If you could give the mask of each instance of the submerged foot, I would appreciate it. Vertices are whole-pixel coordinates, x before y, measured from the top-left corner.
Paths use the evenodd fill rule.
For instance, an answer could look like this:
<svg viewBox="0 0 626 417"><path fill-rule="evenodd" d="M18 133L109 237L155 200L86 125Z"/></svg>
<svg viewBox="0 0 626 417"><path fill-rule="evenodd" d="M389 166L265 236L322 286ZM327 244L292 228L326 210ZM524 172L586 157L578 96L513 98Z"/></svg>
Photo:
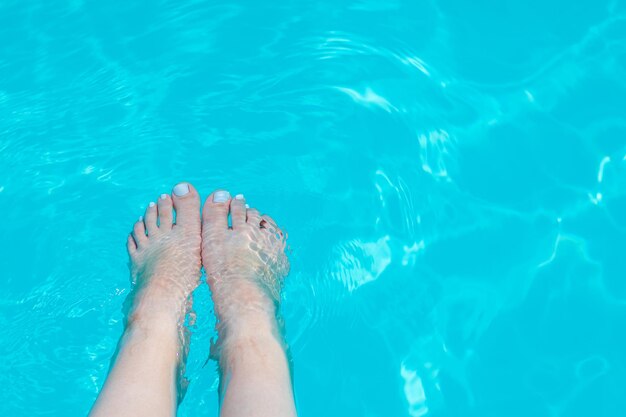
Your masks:
<svg viewBox="0 0 626 417"><path fill-rule="evenodd" d="M189 296L199 283L201 266L201 240L200 203L198 192L188 183L181 183L175 186L171 195L162 194L156 203L151 202L146 210L145 215L135 223L132 234L128 237L127 246L131 262L131 276L135 289L128 300L128 316L129 322L144 317L160 318L170 317L181 322L187 312Z"/></svg>
<svg viewBox="0 0 626 417"><path fill-rule="evenodd" d="M285 243L283 233L269 216L262 215L255 209L246 208L246 203L242 194L232 199L227 191L216 191L208 197L203 207L202 220L202 259L211 291L218 323L218 330L221 346L227 337L243 333L250 336L251 326L261 331L265 326L274 333L278 331L276 316L283 280L290 268L285 252ZM227 221L230 213L231 227Z"/></svg>

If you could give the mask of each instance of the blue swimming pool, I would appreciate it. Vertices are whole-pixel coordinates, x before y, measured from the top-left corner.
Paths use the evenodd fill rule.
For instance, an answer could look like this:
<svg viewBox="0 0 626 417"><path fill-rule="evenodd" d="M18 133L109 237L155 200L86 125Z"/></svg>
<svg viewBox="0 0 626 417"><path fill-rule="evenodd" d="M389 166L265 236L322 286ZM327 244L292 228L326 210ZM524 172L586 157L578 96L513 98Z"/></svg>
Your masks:
<svg viewBox="0 0 626 417"><path fill-rule="evenodd" d="M284 295L284 312L294 364L295 390L300 416L435 417L624 416L626 400L626 3L615 0L550 1L366 0L266 2L254 1L183 1L3 0L0 4L0 396L0 416L85 416L101 387L122 328L122 303L129 290L125 238L146 204L181 180L192 181L204 196L219 186L245 195L250 203L275 217L289 232L292 268ZM191 384L179 416L216 416L218 380L214 363L205 364L214 323L207 287L196 291L196 322L187 372Z"/></svg>

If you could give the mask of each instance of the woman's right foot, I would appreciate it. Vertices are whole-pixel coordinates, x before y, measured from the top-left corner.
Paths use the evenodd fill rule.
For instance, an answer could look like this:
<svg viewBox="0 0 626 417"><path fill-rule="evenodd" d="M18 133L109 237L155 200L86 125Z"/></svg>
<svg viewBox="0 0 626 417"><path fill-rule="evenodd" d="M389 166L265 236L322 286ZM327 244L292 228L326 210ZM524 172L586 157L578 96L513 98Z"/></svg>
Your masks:
<svg viewBox="0 0 626 417"><path fill-rule="evenodd" d="M261 216L257 210L247 208L243 196L239 195L232 199L226 191L217 191L209 196L203 208L202 223L202 260L211 290L218 322L218 341L212 348L211 357L218 361L220 373L220 417L256 417L261 416L296 417L289 361L277 316L277 312L283 280L289 269L283 234L269 216ZM230 213L232 227L227 226Z"/></svg>
<svg viewBox="0 0 626 417"><path fill-rule="evenodd" d="M229 338L239 335L249 337L256 331L262 332L269 330L274 334L279 330L276 317L283 280L289 270L289 264L285 252L285 240L282 232L269 216L261 215L257 210L247 208L243 195L238 195L233 199L227 191L219 190L211 194L205 202L202 213L202 261L211 291L218 323L219 344L222 348ZM229 228L229 213L232 221Z"/></svg>

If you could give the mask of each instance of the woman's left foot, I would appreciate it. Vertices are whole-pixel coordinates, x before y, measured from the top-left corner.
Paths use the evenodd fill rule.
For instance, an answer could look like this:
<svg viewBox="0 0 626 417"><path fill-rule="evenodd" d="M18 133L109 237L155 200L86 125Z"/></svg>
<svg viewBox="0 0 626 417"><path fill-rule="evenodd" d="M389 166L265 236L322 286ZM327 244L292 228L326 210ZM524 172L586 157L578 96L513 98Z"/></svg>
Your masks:
<svg viewBox="0 0 626 417"><path fill-rule="evenodd" d="M157 203L150 203L144 215L135 224L132 232L127 241L127 247L131 262L131 276L134 286L133 294L129 297L128 316L129 323L140 318L154 318L158 320L169 317L182 322L189 306L188 300L192 291L198 286L201 274L201 237L200 200L197 191L188 183L181 183L175 186L171 195L164 194L159 197Z"/></svg>

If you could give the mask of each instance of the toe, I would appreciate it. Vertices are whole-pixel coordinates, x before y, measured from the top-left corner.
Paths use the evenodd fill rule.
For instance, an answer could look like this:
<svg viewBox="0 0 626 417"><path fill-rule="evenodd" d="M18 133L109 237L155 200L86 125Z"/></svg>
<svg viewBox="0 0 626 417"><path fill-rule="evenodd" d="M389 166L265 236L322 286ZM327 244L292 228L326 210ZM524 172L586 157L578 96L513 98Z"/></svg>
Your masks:
<svg viewBox="0 0 626 417"><path fill-rule="evenodd" d="M285 234L284 233L278 226L274 219L269 216L265 214L261 216L260 228L266 229L271 233L276 233L281 239L285 238Z"/></svg>
<svg viewBox="0 0 626 417"><path fill-rule="evenodd" d="M158 231L157 222L157 208L155 202L150 202L146 210L144 217L144 222L149 236L154 234Z"/></svg>
<svg viewBox="0 0 626 417"><path fill-rule="evenodd" d="M263 215L261 216L260 227L268 229L272 228L278 230L278 227L276 222L268 215Z"/></svg>
<svg viewBox="0 0 626 417"><path fill-rule="evenodd" d="M246 223L246 213L245 200L243 194L237 194L235 198L231 200L230 207L231 222L234 229L243 225Z"/></svg>
<svg viewBox="0 0 626 417"><path fill-rule="evenodd" d="M202 211L203 221L203 233L208 233L210 235L228 230L228 216L231 199L228 191L221 190L217 190L207 197Z"/></svg>
<svg viewBox="0 0 626 417"><path fill-rule="evenodd" d="M133 237L132 234L130 234L127 239L127 248L128 252L131 257L135 255L137 251L137 246Z"/></svg>
<svg viewBox="0 0 626 417"><path fill-rule="evenodd" d="M172 229L173 218L172 209L173 209L171 197L166 194L162 194L158 200L157 204L158 208L159 229L166 231Z"/></svg>
<svg viewBox="0 0 626 417"><path fill-rule="evenodd" d="M185 182L177 184L173 189L172 194L173 207L176 211L176 226L187 228L197 228L199 233L200 225L200 200L199 195L195 188L190 183Z"/></svg>
<svg viewBox="0 0 626 417"><path fill-rule="evenodd" d="M144 222L143 216L142 215L134 225L132 234L137 246L137 248L141 248L146 245L147 239Z"/></svg>
<svg viewBox="0 0 626 417"><path fill-rule="evenodd" d="M260 225L261 220L261 216L258 210L254 209L247 209L247 222L252 225L259 227Z"/></svg>

